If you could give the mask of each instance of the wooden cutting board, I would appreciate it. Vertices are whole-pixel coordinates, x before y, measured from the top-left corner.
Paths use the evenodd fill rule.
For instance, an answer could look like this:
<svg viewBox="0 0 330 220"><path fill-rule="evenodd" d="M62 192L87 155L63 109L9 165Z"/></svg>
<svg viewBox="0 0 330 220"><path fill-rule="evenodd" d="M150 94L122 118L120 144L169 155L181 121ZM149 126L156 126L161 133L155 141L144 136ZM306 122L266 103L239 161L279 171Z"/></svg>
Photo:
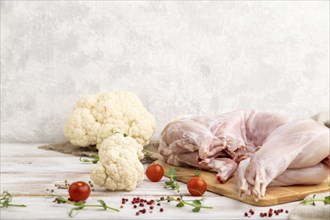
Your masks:
<svg viewBox="0 0 330 220"><path fill-rule="evenodd" d="M238 190L235 181L235 177L233 177L223 184L219 184L216 179L216 173L212 172L205 171L201 171L201 176L207 183L207 190L239 201L249 204L257 206L269 206L291 202L304 199L307 195L312 194L330 191L329 179L318 185L308 186L297 186L275 187L267 187L266 197L261 197L258 202L255 202L251 196L247 197L243 200L239 199L238 194ZM163 166L166 171L172 167L176 168L178 176L177 179L182 182L187 183L191 177L195 172L195 168L181 167L176 167L166 164L163 160L158 160L153 163L157 163Z"/></svg>

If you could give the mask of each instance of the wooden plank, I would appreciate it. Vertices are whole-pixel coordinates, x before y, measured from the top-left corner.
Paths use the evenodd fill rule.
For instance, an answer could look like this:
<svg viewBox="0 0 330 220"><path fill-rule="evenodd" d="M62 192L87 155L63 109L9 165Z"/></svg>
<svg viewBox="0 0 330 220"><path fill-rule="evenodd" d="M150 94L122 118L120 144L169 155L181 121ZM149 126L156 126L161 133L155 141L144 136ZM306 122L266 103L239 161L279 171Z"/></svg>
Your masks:
<svg viewBox="0 0 330 220"><path fill-rule="evenodd" d="M64 170L68 172L89 173L91 169L94 164L88 163L84 163L79 161L79 157L29 157L25 158L17 157L13 157L9 158L2 158L1 161L5 165L1 168L1 172L5 173L12 172L19 172L30 173L39 172L37 173L44 172L61 172Z"/></svg>
<svg viewBox="0 0 330 220"><path fill-rule="evenodd" d="M67 195L67 190L63 189L58 189L54 186L56 182L57 183L62 183L66 180L70 182L76 181L80 180L88 182L90 179L89 174L85 174L73 172L60 172L56 173L26 173L28 174L20 173L5 173L1 174L1 191L7 190L16 196L30 195L31 196L46 196L51 193L45 189L54 189L54 194L63 195ZM109 196L132 195L166 195L177 196L174 190L164 189L165 181L168 181L168 178L163 178L160 182L154 183L145 178L142 183L139 184L136 189L130 192L128 191L109 191L105 189L95 185L94 188L93 195L98 196ZM186 188L186 184L181 183L181 187L184 195L188 195ZM217 194L209 193L205 196L218 196Z"/></svg>
<svg viewBox="0 0 330 220"><path fill-rule="evenodd" d="M41 143L34 144L24 143L1 143L0 148L1 154L1 159L4 158L18 157L22 158L35 157L54 157L58 156L63 157L73 157L70 155L61 153L54 151L46 150L42 150L38 149L38 145L39 146L45 145Z"/></svg>
<svg viewBox="0 0 330 220"><path fill-rule="evenodd" d="M137 216L134 214L140 209L134 209L130 203L125 204L123 208L119 208L121 203L121 198L124 197L130 200L135 196L129 195L111 195L97 196L93 195L86 201L90 204L96 204L98 199L104 200L109 206L120 209L120 212L98 210L92 209L81 210L73 219L192 219L244 219L244 212L247 212L251 207L250 205L236 202L237 201L221 196L211 197L205 196L204 205L210 206L214 209L203 209L198 213L192 212L190 206L186 206L181 208L176 207L176 203L172 202L171 203L163 202L161 205L165 212L159 212L159 206L155 206L152 213L147 212L146 214ZM13 207L6 209L1 209L0 215L0 219L69 219L67 213L72 206L65 204L57 204L52 202L52 198L48 197L14 197L13 202L16 204L26 204L27 208L17 208ZM253 207L256 214L248 219L264 219L258 216L260 212L268 212L268 208L264 207ZM274 206L271 208L276 209L283 208L291 210L298 204L292 203L285 206ZM273 216L273 219L286 219L289 214L283 213L277 217ZM146 199L159 199L159 196L149 196L142 196ZM196 197L191 197L187 199L198 198Z"/></svg>
<svg viewBox="0 0 330 220"><path fill-rule="evenodd" d="M254 201L255 200L251 196L241 199L238 196L238 190L236 184L235 178L233 177L223 184L219 184L216 180L216 174L213 172L201 171L201 177L207 182L209 191L249 204L257 206L268 206L286 203L304 199L307 195L330 191L329 180L325 181L319 185L309 186L298 186L276 187L268 187L265 197L261 197L258 202ZM191 177L188 177L194 174L195 170L194 168L182 167L177 168L178 180L187 183ZM163 166L165 170L167 170L175 166L171 166L160 160L158 160L154 163L157 163Z"/></svg>
<svg viewBox="0 0 330 220"><path fill-rule="evenodd" d="M1 209L0 215L0 219L68 219L67 212L70 207L65 204L58 204L52 203L49 197L50 192L45 189L55 189L54 194L68 196L67 190L54 188L54 183L63 183L65 179L71 182L79 180L90 181L89 171L93 164L83 164L79 161L79 157L64 154L53 151L49 151L38 149L41 144L1 144L1 170L0 187L1 191L7 190L15 195L13 202L18 204L22 203L27 205L27 208L17 208ZM93 210L82 210L74 219L179 219L243 219L244 212L249 210L251 206L223 196L210 192L206 192L203 197L205 205L213 206L213 210L203 210L199 213L192 212L190 207L177 208L173 202L169 203L165 202L163 206L165 210L163 213L156 212L155 214L148 213L142 216L135 216L136 209L132 209L131 205L124 206L120 213L108 212ZM109 203L110 206L118 207L122 197L131 199L138 196L150 199L157 199L162 196L178 196L174 190L164 189L165 182L169 179L165 177L160 182L154 183L145 178L141 184L134 190L130 192L116 191L117 192L108 191L97 186L88 200L89 203L96 203L97 199L102 199ZM186 184L179 182L181 191L185 199L201 198L190 196L186 188ZM253 207L256 213L252 219L262 219L258 216L260 212L267 212L269 208L263 207ZM299 203L297 202L285 204L285 209L291 210ZM281 214L277 219L286 219L288 214ZM278 205L271 208L284 208L283 206Z"/></svg>

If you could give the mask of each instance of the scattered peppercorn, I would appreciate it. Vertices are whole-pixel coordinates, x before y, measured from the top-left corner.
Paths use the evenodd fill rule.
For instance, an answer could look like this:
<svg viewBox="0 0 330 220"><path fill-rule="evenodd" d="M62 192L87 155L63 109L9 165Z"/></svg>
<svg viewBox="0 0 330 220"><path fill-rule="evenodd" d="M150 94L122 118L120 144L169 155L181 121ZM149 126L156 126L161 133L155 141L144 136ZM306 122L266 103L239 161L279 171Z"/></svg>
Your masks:
<svg viewBox="0 0 330 220"><path fill-rule="evenodd" d="M261 217L272 217L274 215L278 215L283 212L288 213L290 212L287 210L282 209L278 209L274 210L273 208L269 208L268 212L260 212L259 215ZM249 218L256 213L255 212L253 209L249 209L249 211L245 212L244 213L244 217L248 217Z"/></svg>
<svg viewBox="0 0 330 220"><path fill-rule="evenodd" d="M64 183L57 183L53 186L57 187L57 189L68 189L70 185L70 183L66 180L65 179Z"/></svg>
<svg viewBox="0 0 330 220"><path fill-rule="evenodd" d="M143 209L138 210L138 212L136 212L136 215L149 213L153 213L153 209L154 210L156 205L160 207L159 211L162 212L165 210L162 207L161 209L161 203L157 202L156 204L155 200L151 199L150 200L141 198L139 197L135 197L130 200L130 204L132 204L132 208L136 209L139 207L140 207ZM129 202L129 199L127 198L121 198L121 203L123 204L119 207L121 208L125 207L123 205L127 203L125 202ZM167 198L161 197L160 200L169 200L170 197L165 197ZM147 211L147 206L149 206L149 208ZM141 207L146 207L144 208Z"/></svg>

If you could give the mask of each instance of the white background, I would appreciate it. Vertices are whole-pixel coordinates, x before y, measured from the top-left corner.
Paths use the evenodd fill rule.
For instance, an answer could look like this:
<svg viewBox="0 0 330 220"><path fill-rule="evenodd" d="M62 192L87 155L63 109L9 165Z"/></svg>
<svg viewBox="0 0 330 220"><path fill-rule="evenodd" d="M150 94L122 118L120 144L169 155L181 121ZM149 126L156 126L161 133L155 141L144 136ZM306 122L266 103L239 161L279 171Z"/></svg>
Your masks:
<svg viewBox="0 0 330 220"><path fill-rule="evenodd" d="M52 1L41 2L37 1L1 2L1 142L57 142L65 140L62 132L66 117L79 96L100 91L111 91L115 89L127 89L137 93L147 108L157 117L157 130L154 139L169 119L179 114L213 114L238 109L255 109L279 112L288 115L292 118L307 117L320 111L329 110L329 1L259 2L255 1L245 2L182 2L178 1L160 2L126 2L106 1L62 2Z"/></svg>

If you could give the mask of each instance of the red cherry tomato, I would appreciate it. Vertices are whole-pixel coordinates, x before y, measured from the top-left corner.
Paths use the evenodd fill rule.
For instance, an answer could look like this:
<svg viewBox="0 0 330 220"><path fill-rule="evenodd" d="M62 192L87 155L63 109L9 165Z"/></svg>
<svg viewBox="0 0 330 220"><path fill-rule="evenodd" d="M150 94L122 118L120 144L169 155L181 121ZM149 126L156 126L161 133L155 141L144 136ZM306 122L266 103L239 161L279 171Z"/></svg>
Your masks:
<svg viewBox="0 0 330 220"><path fill-rule="evenodd" d="M164 170L162 166L158 164L153 164L149 166L148 167L146 171L146 174L147 178L153 182L158 182L164 175Z"/></svg>
<svg viewBox="0 0 330 220"><path fill-rule="evenodd" d="M192 177L187 184L187 186L189 193L193 196L202 196L205 192L207 189L207 185L205 181L199 177Z"/></svg>
<svg viewBox="0 0 330 220"><path fill-rule="evenodd" d="M72 183L69 188L69 191L70 199L75 202L83 201L87 200L90 194L91 190L89 185L85 182L81 181L77 181L77 182Z"/></svg>

